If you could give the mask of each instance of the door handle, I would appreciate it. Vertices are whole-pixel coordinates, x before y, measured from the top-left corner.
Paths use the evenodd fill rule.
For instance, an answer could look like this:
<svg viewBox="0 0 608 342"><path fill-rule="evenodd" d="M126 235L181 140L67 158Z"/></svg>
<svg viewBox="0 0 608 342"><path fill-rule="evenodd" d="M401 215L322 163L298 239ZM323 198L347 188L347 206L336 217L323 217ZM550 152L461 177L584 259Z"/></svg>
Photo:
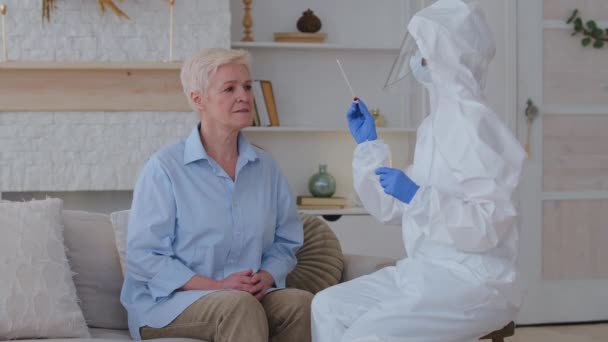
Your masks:
<svg viewBox="0 0 608 342"><path fill-rule="evenodd" d="M533 102L531 99L527 99L527 105L525 111L525 115L527 119L527 132L526 137L525 150L529 160L531 153L530 140L531 142L531 127L533 122L539 114L539 110L537 106Z"/></svg>

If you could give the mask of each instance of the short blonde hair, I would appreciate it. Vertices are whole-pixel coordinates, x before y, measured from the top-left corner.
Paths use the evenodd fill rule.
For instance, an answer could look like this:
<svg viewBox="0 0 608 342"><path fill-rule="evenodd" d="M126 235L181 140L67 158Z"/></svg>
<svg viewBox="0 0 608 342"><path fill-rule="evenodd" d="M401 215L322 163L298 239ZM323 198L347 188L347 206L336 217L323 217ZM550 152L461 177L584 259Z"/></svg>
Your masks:
<svg viewBox="0 0 608 342"><path fill-rule="evenodd" d="M243 65L249 70L251 69L251 54L244 50L238 49L208 48L203 50L183 62L181 70L181 81L184 93L188 100L191 107L196 111L198 111L191 98L191 93L196 92L205 93L211 79L219 67L225 64L233 63Z"/></svg>

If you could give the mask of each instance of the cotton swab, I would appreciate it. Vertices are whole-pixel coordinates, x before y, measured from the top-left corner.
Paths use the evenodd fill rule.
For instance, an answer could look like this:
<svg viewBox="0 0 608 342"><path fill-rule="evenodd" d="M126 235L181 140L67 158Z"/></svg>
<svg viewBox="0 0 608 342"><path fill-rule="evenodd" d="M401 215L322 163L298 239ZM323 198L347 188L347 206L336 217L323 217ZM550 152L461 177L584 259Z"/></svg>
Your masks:
<svg viewBox="0 0 608 342"><path fill-rule="evenodd" d="M339 59L336 59L336 61L338 65L342 75L348 87L349 88L355 102L358 102L358 98L355 93L349 81L343 68Z"/></svg>

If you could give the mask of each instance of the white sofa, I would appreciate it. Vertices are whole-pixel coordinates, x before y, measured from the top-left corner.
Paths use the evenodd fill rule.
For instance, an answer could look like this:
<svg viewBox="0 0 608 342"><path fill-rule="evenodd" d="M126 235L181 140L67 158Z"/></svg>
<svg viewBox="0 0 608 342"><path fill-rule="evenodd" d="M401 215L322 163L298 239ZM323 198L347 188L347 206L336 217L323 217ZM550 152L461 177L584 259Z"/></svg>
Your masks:
<svg viewBox="0 0 608 342"><path fill-rule="evenodd" d="M109 215L88 212L64 210L62 215L64 226L64 240L70 265L72 271L80 306L89 327L91 338L50 339L49 341L83 341L108 342L116 340L131 340L127 327L127 315L119 300L120 292L123 280L119 258L116 247L113 227ZM345 257L345 270L343 274L343 279L350 279L373 271L383 264L394 261L387 258L349 255ZM190 339L176 338L163 340L186 341ZM32 342L41 340L31 340Z"/></svg>

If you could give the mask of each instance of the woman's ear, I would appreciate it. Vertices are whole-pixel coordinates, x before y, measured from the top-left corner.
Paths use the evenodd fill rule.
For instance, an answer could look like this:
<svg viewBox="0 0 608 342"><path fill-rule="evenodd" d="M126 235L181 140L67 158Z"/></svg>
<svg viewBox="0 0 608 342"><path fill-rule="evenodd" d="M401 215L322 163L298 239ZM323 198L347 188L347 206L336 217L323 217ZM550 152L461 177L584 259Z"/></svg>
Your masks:
<svg viewBox="0 0 608 342"><path fill-rule="evenodd" d="M191 92L190 97L195 106L198 108L199 112L202 111L203 111L204 107L203 100L201 95L200 92Z"/></svg>

